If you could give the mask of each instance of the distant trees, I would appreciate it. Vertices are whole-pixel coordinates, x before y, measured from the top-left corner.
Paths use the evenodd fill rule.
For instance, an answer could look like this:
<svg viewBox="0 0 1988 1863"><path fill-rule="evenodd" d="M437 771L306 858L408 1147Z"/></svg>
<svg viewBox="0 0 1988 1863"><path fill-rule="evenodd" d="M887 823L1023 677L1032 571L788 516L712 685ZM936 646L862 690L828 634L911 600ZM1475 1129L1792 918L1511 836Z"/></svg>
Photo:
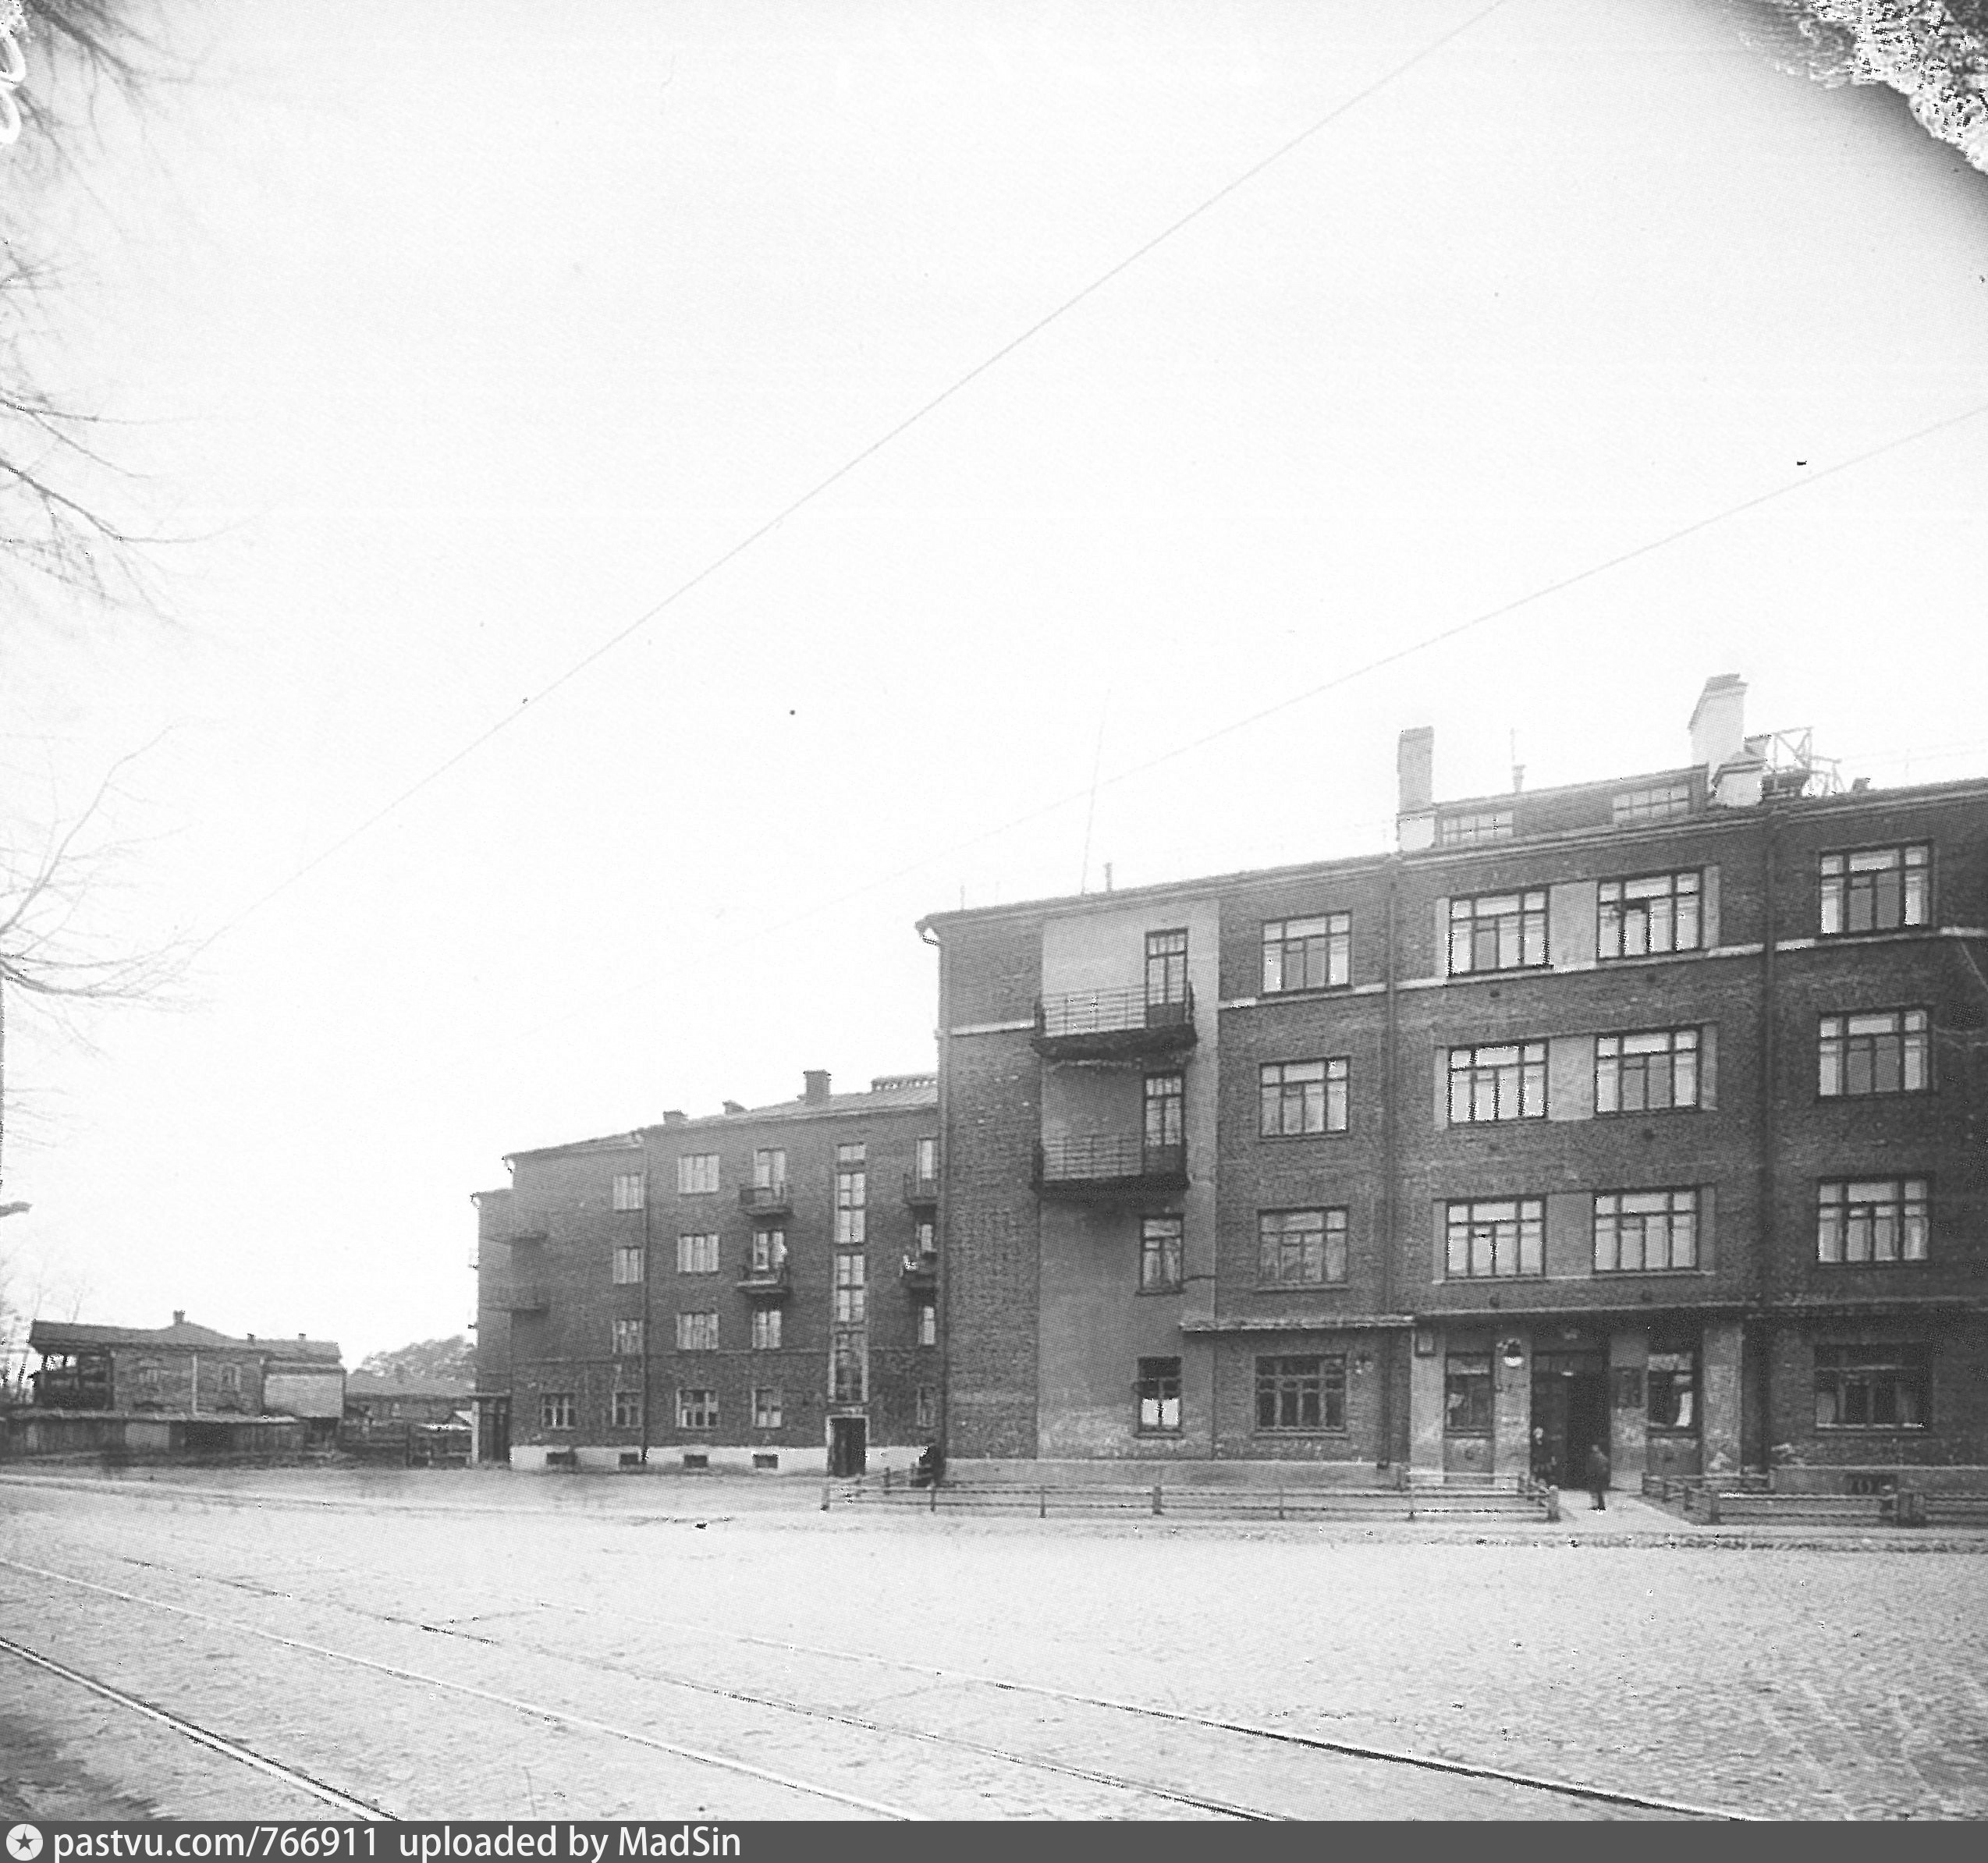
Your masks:
<svg viewBox="0 0 1988 1863"><path fill-rule="evenodd" d="M373 1375L426 1380L439 1379L469 1382L474 1379L474 1348L467 1335L459 1334L450 1337L418 1342L395 1350L373 1354L356 1368L357 1372Z"/></svg>

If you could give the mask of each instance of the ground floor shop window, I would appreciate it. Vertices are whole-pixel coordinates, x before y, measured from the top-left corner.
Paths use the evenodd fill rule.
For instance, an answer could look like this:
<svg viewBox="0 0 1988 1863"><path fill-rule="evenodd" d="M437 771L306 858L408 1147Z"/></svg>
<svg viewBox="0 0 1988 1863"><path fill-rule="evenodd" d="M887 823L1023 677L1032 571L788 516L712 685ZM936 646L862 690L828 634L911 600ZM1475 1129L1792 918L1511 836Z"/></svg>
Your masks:
<svg viewBox="0 0 1988 1863"><path fill-rule="evenodd" d="M1181 1427L1181 1361L1177 1357L1159 1358L1140 1358L1136 1389L1138 1432L1144 1434L1178 1434Z"/></svg>
<svg viewBox="0 0 1988 1863"><path fill-rule="evenodd" d="M1487 1436L1492 1432L1493 1395L1491 1355L1489 1352L1452 1353L1447 1358L1445 1371L1445 1432L1453 1435Z"/></svg>
<svg viewBox="0 0 1988 1863"><path fill-rule="evenodd" d="M1650 1430L1691 1432L1698 1428L1698 1354L1692 1350L1660 1350L1653 1347L1649 1354L1647 1372L1647 1426Z"/></svg>
<svg viewBox="0 0 1988 1863"><path fill-rule="evenodd" d="M1930 1366L1928 1347L1919 1343L1862 1345L1819 1343L1816 1347L1814 1383L1817 1428L1918 1428L1929 1424Z"/></svg>
<svg viewBox="0 0 1988 1863"><path fill-rule="evenodd" d="M1319 1432L1344 1430L1346 1371L1343 1354L1262 1357L1255 1361L1256 1427L1258 1431Z"/></svg>

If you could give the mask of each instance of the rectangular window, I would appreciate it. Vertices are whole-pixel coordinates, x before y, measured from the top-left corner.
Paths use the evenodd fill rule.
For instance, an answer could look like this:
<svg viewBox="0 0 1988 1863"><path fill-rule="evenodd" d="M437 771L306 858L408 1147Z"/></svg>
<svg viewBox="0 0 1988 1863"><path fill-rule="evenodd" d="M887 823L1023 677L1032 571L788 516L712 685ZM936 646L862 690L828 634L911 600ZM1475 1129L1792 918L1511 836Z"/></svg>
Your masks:
<svg viewBox="0 0 1988 1863"><path fill-rule="evenodd" d="M541 1394L541 1424L543 1429L570 1430L574 1427L575 1398L572 1393L546 1392Z"/></svg>
<svg viewBox="0 0 1988 1863"><path fill-rule="evenodd" d="M613 1177L612 1189L612 1208L617 1212L637 1212L644 1208L644 1176L640 1173L617 1174Z"/></svg>
<svg viewBox="0 0 1988 1863"><path fill-rule="evenodd" d="M929 1430L935 1427L937 1414L936 1387L930 1386L921 1386L916 1388L914 1403L914 1427L921 1431Z"/></svg>
<svg viewBox="0 0 1988 1863"><path fill-rule="evenodd" d="M1345 1056L1312 1060L1263 1064L1259 1068L1259 1131L1263 1137L1276 1137L1344 1132L1347 1129L1349 1061Z"/></svg>
<svg viewBox="0 0 1988 1863"><path fill-rule="evenodd" d="M787 1180L787 1155L784 1148L760 1148L754 1151L753 1165L753 1184L755 1188L770 1191L785 1188Z"/></svg>
<svg viewBox="0 0 1988 1863"><path fill-rule="evenodd" d="M775 1429L783 1427L783 1392L779 1386L758 1386L753 1389L751 1396L754 1427L761 1429Z"/></svg>
<svg viewBox="0 0 1988 1863"><path fill-rule="evenodd" d="M715 1233L681 1233L678 1238L677 1267L679 1273L690 1274L716 1273L719 1269L719 1236Z"/></svg>
<svg viewBox="0 0 1988 1863"><path fill-rule="evenodd" d="M1656 1350L1653 1342L1647 1366L1647 1425L1650 1430L1689 1432L1697 1429L1698 1354L1695 1350Z"/></svg>
<svg viewBox="0 0 1988 1863"><path fill-rule="evenodd" d="M1695 1108L1699 1103L1699 1057L1702 1032L1698 1028L1679 1028L1598 1037L1596 1052L1596 1109L1598 1115Z"/></svg>
<svg viewBox="0 0 1988 1863"><path fill-rule="evenodd" d="M832 1319L843 1325L860 1325L866 1320L866 1258L861 1252L838 1250L832 1258Z"/></svg>
<svg viewBox="0 0 1988 1863"><path fill-rule="evenodd" d="M914 1142L914 1177L921 1183L935 1182L938 1176L938 1138L935 1136L919 1137Z"/></svg>
<svg viewBox="0 0 1988 1863"><path fill-rule="evenodd" d="M836 1148L836 1162L839 1169L860 1169L867 1166L867 1146L865 1141L857 1141L840 1143Z"/></svg>
<svg viewBox="0 0 1988 1863"><path fill-rule="evenodd" d="M831 1394L834 1401L845 1404L864 1402L866 1389L866 1359L864 1336L861 1328L836 1328L832 1333L831 1352Z"/></svg>
<svg viewBox="0 0 1988 1863"><path fill-rule="evenodd" d="M1148 1149L1182 1147L1184 1143L1184 1077L1178 1073L1147 1076L1144 1085L1144 1144Z"/></svg>
<svg viewBox="0 0 1988 1863"><path fill-rule="evenodd" d="M1547 963L1547 895L1543 889L1515 892L1450 900L1449 917L1449 971L1454 976L1544 966Z"/></svg>
<svg viewBox="0 0 1988 1863"><path fill-rule="evenodd" d="M1603 960L1635 958L1700 948L1702 935L1702 874L1695 870L1601 882L1598 891L1597 957Z"/></svg>
<svg viewBox="0 0 1988 1863"><path fill-rule="evenodd" d="M1927 1180L1916 1178L1868 1180L1824 1180L1819 1187L1817 1242L1819 1262L1827 1264L1892 1264L1926 1261L1928 1254L1929 1203Z"/></svg>
<svg viewBox="0 0 1988 1863"><path fill-rule="evenodd" d="M638 1284L644 1279L644 1252L641 1245L617 1245L612 1251L612 1275L613 1283L619 1285Z"/></svg>
<svg viewBox="0 0 1988 1863"><path fill-rule="evenodd" d="M715 1192L719 1188L719 1155L715 1153L681 1155L676 1161L678 1194L684 1194Z"/></svg>
<svg viewBox="0 0 1988 1863"><path fill-rule="evenodd" d="M1450 1123L1486 1123L1546 1116L1547 1043L1537 1041L1451 1049L1449 1056L1449 1118Z"/></svg>
<svg viewBox="0 0 1988 1863"><path fill-rule="evenodd" d="M237 1363L223 1363L218 1369L218 1387L222 1392L239 1393L241 1387L241 1367Z"/></svg>
<svg viewBox="0 0 1988 1863"><path fill-rule="evenodd" d="M1815 1349L1816 1421L1817 1428L1923 1428L1930 1424L1930 1354L1925 1343L1868 1344L1818 1343Z"/></svg>
<svg viewBox="0 0 1988 1863"><path fill-rule="evenodd" d="M687 1387L677 1390L677 1426L680 1430L715 1430L718 1423L718 1393L715 1389Z"/></svg>
<svg viewBox="0 0 1988 1863"><path fill-rule="evenodd" d="M1820 861L1819 932L1828 935L1923 925L1929 922L1930 847L1923 843L1823 854Z"/></svg>
<svg viewBox="0 0 1988 1863"><path fill-rule="evenodd" d="M1347 1213L1343 1208L1262 1212L1259 1213L1259 1284L1268 1286L1315 1285L1345 1281L1347 1273Z"/></svg>
<svg viewBox="0 0 1988 1863"><path fill-rule="evenodd" d="M1141 1357L1138 1361L1138 1379L1135 1386L1137 1432L1148 1435L1177 1435L1181 1428L1181 1361L1177 1357Z"/></svg>
<svg viewBox="0 0 1988 1863"><path fill-rule="evenodd" d="M1473 845L1513 839L1515 826L1515 811L1507 807L1465 811L1439 817L1437 829L1438 843L1443 846Z"/></svg>
<svg viewBox="0 0 1988 1863"><path fill-rule="evenodd" d="M1688 782L1646 786L1616 793L1611 799L1612 825L1617 826L1675 818L1691 813L1692 788Z"/></svg>
<svg viewBox="0 0 1988 1863"><path fill-rule="evenodd" d="M1184 1003L1186 999L1188 935L1184 928L1150 932L1145 937L1145 992L1147 1005Z"/></svg>
<svg viewBox="0 0 1988 1863"><path fill-rule="evenodd" d="M757 1350L778 1350L782 1343L783 1311L777 1306L755 1307L751 1315L751 1342L752 1348Z"/></svg>
<svg viewBox="0 0 1988 1863"><path fill-rule="evenodd" d="M748 1259L751 1272L759 1278L778 1276L784 1272L786 1262L786 1240L784 1229L754 1227L751 1237Z"/></svg>
<svg viewBox="0 0 1988 1863"><path fill-rule="evenodd" d="M867 1211L867 1174L860 1161L852 1166L840 1163L835 1176L834 1240L839 1247L861 1247L866 1239Z"/></svg>
<svg viewBox="0 0 1988 1863"><path fill-rule="evenodd" d="M1307 1432L1339 1431L1345 1428L1345 1360L1342 1355L1259 1357L1255 1362L1256 1428L1259 1432Z"/></svg>
<svg viewBox="0 0 1988 1863"><path fill-rule="evenodd" d="M612 1393L611 1415L613 1427L623 1429L640 1428L642 1421L642 1397L639 1390L617 1389Z"/></svg>
<svg viewBox="0 0 1988 1863"><path fill-rule="evenodd" d="M937 1226L935 1219L928 1218L917 1220L914 1225L914 1251L916 1255L928 1259L935 1258L937 1253Z"/></svg>
<svg viewBox="0 0 1988 1863"><path fill-rule="evenodd" d="M676 1316L676 1347L680 1351L716 1350L719 1347L719 1314L714 1311L680 1311Z"/></svg>
<svg viewBox="0 0 1988 1863"><path fill-rule="evenodd" d="M1141 1292L1177 1292L1182 1283L1183 1219L1177 1215L1145 1216L1141 1221L1139 1284Z"/></svg>
<svg viewBox="0 0 1988 1863"><path fill-rule="evenodd" d="M1540 1276L1543 1272L1543 1200L1539 1197L1449 1203L1447 1215L1447 1272L1450 1278L1502 1278Z"/></svg>
<svg viewBox="0 0 1988 1863"><path fill-rule="evenodd" d="M1606 1193L1595 1196L1593 1215L1594 1270L1598 1273L1660 1272L1697 1268L1699 1192L1693 1188Z"/></svg>
<svg viewBox="0 0 1988 1863"><path fill-rule="evenodd" d="M938 1310L936 1301L927 1301L920 1303L918 1311L918 1343L921 1347L935 1347L938 1343Z"/></svg>
<svg viewBox="0 0 1988 1863"><path fill-rule="evenodd" d="M1445 1433L1459 1436L1487 1436L1491 1434L1493 1418L1493 1389L1491 1354L1488 1353L1450 1353L1445 1367Z"/></svg>
<svg viewBox="0 0 1988 1863"><path fill-rule="evenodd" d="M615 1318L611 1322L612 1351L617 1357L640 1356L643 1350L643 1322L639 1318Z"/></svg>
<svg viewBox="0 0 1988 1863"><path fill-rule="evenodd" d="M1350 914L1341 912L1306 917L1264 922L1262 935L1262 990L1266 995L1344 987L1350 982Z"/></svg>
<svg viewBox="0 0 1988 1863"><path fill-rule="evenodd" d="M1821 1017L1819 1026L1819 1093L1825 1097L1869 1095L1926 1091L1929 1084L1929 1017L1924 1010L1905 1010Z"/></svg>

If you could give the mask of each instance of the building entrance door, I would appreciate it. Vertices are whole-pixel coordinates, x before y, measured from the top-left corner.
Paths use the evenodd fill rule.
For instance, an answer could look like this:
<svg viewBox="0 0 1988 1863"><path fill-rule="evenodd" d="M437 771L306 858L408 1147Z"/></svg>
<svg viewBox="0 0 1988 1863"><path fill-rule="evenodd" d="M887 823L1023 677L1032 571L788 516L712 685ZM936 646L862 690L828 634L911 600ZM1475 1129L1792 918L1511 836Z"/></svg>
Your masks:
<svg viewBox="0 0 1988 1863"><path fill-rule="evenodd" d="M1588 1451L1596 1442L1609 1449L1609 1414L1606 1361L1600 1351L1535 1353L1532 1391L1532 1440L1531 1471L1535 1478L1564 1487L1579 1487L1585 1482Z"/></svg>
<svg viewBox="0 0 1988 1863"><path fill-rule="evenodd" d="M863 1475L867 1467L867 1420L861 1417L834 1417L830 1419L829 1474L836 1478L847 1478Z"/></svg>
<svg viewBox="0 0 1988 1863"><path fill-rule="evenodd" d="M509 1456L510 1405L508 1397L480 1398L477 1400L481 1411L478 1442L479 1460L487 1462L507 1462Z"/></svg>

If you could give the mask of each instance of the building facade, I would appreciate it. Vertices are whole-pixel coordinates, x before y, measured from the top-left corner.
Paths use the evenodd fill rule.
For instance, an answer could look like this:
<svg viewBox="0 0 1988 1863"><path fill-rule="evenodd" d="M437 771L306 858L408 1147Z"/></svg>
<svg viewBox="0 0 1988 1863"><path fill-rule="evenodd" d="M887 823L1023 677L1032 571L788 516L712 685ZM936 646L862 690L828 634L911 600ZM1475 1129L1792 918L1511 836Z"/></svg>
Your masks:
<svg viewBox="0 0 1988 1863"><path fill-rule="evenodd" d="M939 1398L936 1082L931 1074L878 1078L866 1093L833 1094L827 1073L809 1072L798 1100L694 1119L676 1112L633 1133L511 1155L509 1186L478 1195L477 1457L525 1467L654 1465L861 1472L892 1450L904 1462L935 1434Z"/></svg>
<svg viewBox="0 0 1988 1863"><path fill-rule="evenodd" d="M1739 680L1710 681L1692 719L1688 764L1606 782L1437 804L1429 733L1403 735L1398 846L1392 853L1110 894L935 915L921 928L941 949L940 1073L946 1446L954 1457L1299 1459L1575 1479L1592 1445L1608 1450L1619 1482L1648 1471L1988 1460L1988 782L1839 793L1798 743L1746 735Z"/></svg>

